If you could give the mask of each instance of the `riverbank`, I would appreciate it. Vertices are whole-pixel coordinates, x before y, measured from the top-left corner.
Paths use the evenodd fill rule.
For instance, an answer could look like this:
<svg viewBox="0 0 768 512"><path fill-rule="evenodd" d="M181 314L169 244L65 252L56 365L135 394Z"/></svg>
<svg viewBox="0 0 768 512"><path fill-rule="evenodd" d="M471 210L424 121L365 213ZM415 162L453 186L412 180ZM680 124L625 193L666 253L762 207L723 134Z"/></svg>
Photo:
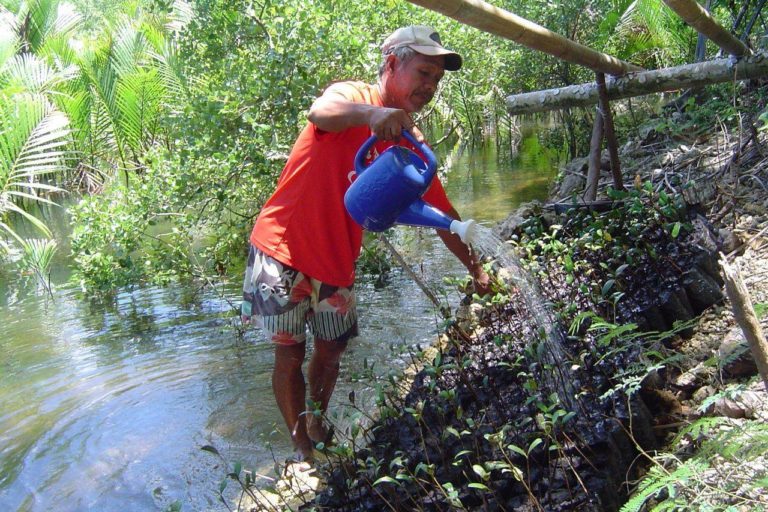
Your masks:
<svg viewBox="0 0 768 512"><path fill-rule="evenodd" d="M656 402L665 404L656 413L654 429L664 441L656 452L643 453L638 463L645 467L645 479L626 484L635 494L626 510L651 510L653 506L685 506L685 510L761 510L768 507L765 479L768 470L767 445L764 425L768 417L768 396L741 328L736 322L729 302L725 301L704 311L686 336L676 337L669 346L679 359L650 377L642 393L656 396ZM644 140L631 141L621 149L626 180L659 182L658 189L683 196L709 220L716 233L717 248L727 261L739 268L764 334L768 328L768 176L768 148L765 132L745 129L745 133L718 131L705 136L666 138L650 131ZM586 162L572 162L554 196L561 199L584 182L581 172Z"/></svg>
<svg viewBox="0 0 768 512"><path fill-rule="evenodd" d="M529 304L515 292L468 305L448 328L444 346L429 354L415 354L425 364L412 380L393 381L389 392L381 395L378 419L332 449L328 463L318 468L328 486L305 510L440 510L454 508L473 510L618 510L629 498L636 509L664 497L688 503L727 503L741 511L763 506L766 465L759 447L764 446L765 394L719 287L685 281L694 267L703 281L717 279L705 270L721 252L739 264L759 314L765 311L766 295L767 160L762 157L767 140L761 132L748 143L725 132L690 140L651 132L624 146L621 152L625 178L635 191L623 199L644 204L635 218L630 207L616 214L584 216L577 229L572 214L561 217L534 204L520 209L498 228L527 259L530 270L540 277L544 293L564 321L563 361L548 360L549 342L540 339L527 311ZM552 196L557 200L581 189L585 172L582 161L570 163ZM642 218L659 216L620 244L613 243ZM576 403L567 403L562 380L551 376L560 371L577 391ZM642 321L664 333L649 336L625 326ZM685 197L685 213L668 198ZM573 321L585 312L598 312L602 317L583 316L580 326ZM620 306L631 299L642 315ZM650 274L664 276L660 283L646 281ZM608 172L599 190L607 195ZM651 302L647 290L666 300ZM702 303L702 289L712 296ZM711 444L729 448L725 454ZM587 244L576 244L588 234Z"/></svg>

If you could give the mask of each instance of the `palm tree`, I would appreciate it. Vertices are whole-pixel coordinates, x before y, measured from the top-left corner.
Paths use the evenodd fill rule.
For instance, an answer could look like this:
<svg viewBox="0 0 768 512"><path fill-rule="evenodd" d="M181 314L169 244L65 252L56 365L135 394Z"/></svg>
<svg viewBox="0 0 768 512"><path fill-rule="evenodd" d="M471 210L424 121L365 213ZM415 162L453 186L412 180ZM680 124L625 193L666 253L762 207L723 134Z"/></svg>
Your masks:
<svg viewBox="0 0 768 512"><path fill-rule="evenodd" d="M8 238L23 245L22 240L8 222L9 214L14 213L27 220L47 236L51 233L42 221L25 210L22 203L29 201L52 203L41 192L49 193L61 190L55 186L44 182L41 178L57 173L64 168L64 147L69 141L68 121L65 115L53 107L42 94L22 93L10 95L0 90L0 236L0 249L8 250Z"/></svg>
<svg viewBox="0 0 768 512"><path fill-rule="evenodd" d="M695 42L695 32L670 10L662 0L618 0L608 17L616 20L615 27L609 38L609 45L613 46L617 55L648 68L665 67L689 61Z"/></svg>
<svg viewBox="0 0 768 512"><path fill-rule="evenodd" d="M44 195L59 190L49 179L64 168L65 147L69 140L68 120L49 99L58 87L72 76L74 70L69 67L56 69L48 65L44 60L26 50L42 47L43 41L38 23L32 15L15 16L7 10L0 9L0 250L6 253L13 242L23 247L23 241L7 220L13 214L25 219L47 236L51 235L44 223L25 209L26 202L51 202Z"/></svg>

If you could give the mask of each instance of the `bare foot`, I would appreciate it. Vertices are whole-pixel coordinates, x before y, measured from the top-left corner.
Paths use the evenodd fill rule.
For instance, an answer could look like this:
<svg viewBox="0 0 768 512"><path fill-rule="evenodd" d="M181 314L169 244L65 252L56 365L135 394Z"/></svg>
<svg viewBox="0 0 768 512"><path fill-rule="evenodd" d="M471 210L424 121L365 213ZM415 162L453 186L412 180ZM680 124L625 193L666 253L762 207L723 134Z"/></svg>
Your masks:
<svg viewBox="0 0 768 512"><path fill-rule="evenodd" d="M294 455L287 460L287 463L307 463L311 464L313 462L314 454L314 447L310 444L309 446L303 447L297 447Z"/></svg>
<svg viewBox="0 0 768 512"><path fill-rule="evenodd" d="M320 416L316 416L309 412L306 417L306 421L307 435L315 444L320 443L328 443L332 433L326 425L322 417Z"/></svg>

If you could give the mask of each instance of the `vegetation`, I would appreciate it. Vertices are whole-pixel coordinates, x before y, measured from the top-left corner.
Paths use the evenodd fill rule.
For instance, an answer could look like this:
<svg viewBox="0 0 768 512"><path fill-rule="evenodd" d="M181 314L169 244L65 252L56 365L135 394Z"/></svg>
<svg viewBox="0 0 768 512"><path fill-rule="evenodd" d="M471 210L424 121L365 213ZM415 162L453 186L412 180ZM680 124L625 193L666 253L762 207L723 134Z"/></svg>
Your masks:
<svg viewBox="0 0 768 512"><path fill-rule="evenodd" d="M311 101L330 82L343 77L374 80L379 59L377 43L396 26L414 22L430 23L443 33L445 42L464 53L467 65L461 74L447 77L435 103L420 120L433 139L453 144L479 143L491 137L515 144L514 120L504 114L502 99L508 93L589 80L590 72L533 52L401 1L338 6L335 0L231 3L214 0L134 0L117 3L94 0L3 0L0 21L4 27L0 50L0 80L4 120L2 207L4 253L19 242L12 227L23 216L47 234L42 223L26 213L28 200L48 200L65 189L73 198L73 252L77 279L84 289L105 290L142 281L166 282L184 276L223 274L240 260L250 224L269 191ZM648 67L690 61L694 34L655 0L636 2L583 1L565 4L534 4L513 0L499 5L576 40ZM588 126L577 112L566 112L563 126L572 156L584 151ZM712 11L723 21L736 20L735 5L715 1ZM604 20L595 31L592 19Z"/></svg>
<svg viewBox="0 0 768 512"><path fill-rule="evenodd" d="M76 279L83 290L107 292L142 282L163 283L192 277L237 276L253 219L272 188L311 101L332 81L343 77L374 81L380 57L377 45L395 26L425 22L439 29L447 45L463 53L467 66L460 74L446 76L435 102L418 120L442 152L491 141L511 147L518 143L514 121L503 110L505 94L591 81L591 72L527 50L402 1L364 2L317 1L127 0L112 3L102 0L0 0L0 255L44 283L57 244L32 207L37 203L66 202L72 216L72 256ZM526 303L501 286L495 296L475 299L489 311L487 337L473 345L459 321L446 325L453 338L442 351L430 354L412 395L394 374L377 381L379 409L376 421L351 398L348 438L328 449L337 464L331 487L345 496L388 503L404 496L414 508L487 506L502 503L538 508L556 500L590 500L588 489L576 469L585 462L574 439L579 418L548 381L547 339L525 314ZM640 182L632 191L610 193L625 206L606 215L578 211L568 223L527 222L511 244L549 290L565 290L550 297L562 324L573 327L564 337L572 345L571 370L596 379L590 405L604 398L622 415L645 377L676 362L663 343L684 325L665 326L639 336L628 312L644 304L641 287L649 267L660 281L668 278L657 261L692 233L692 223L676 196ZM507 0L494 3L584 44L648 68L679 64L697 59L697 35L656 0L587 0L554 3ZM650 472L626 510L635 510L668 496L667 509L681 509L710 496L711 486L703 476L713 454L731 462L747 460L765 449L766 429L749 424L732 427L701 419L679 434L702 448L699 456L670 461L649 454ZM695 137L715 123L740 123L733 92L722 85L704 110L695 96L680 106L680 118L651 119L655 131L679 139ZM586 153L592 114L567 109L548 142L567 147L572 157ZM756 3L711 1L713 16L746 37L760 9ZM382 274L390 265L373 243L366 248L362 273ZM750 493L764 486L764 480L727 491L748 504ZM632 110L619 120L620 131L641 130ZM546 484L557 477L568 491L556 496ZM236 465L229 477L250 486ZM762 99L750 107L755 118L764 110ZM407 450L397 448L396 437L414 442ZM36 230L36 237L21 236L27 224ZM715 54L710 42L703 53Z"/></svg>
<svg viewBox="0 0 768 512"><path fill-rule="evenodd" d="M702 261L691 218L677 198L658 191L648 182L615 197L623 202L606 213L586 210L555 216L536 213L515 232L512 245L524 264L544 284L546 302L553 307L561 324L571 327L562 339L532 321L531 306L515 288L500 282L495 296L474 297L480 317L448 319L443 344L411 355L418 372L410 378L394 372L380 376L365 366L359 376L377 389L376 409L373 413L357 405L352 392L344 416L335 416L337 443L321 447L329 459L323 470L328 487L303 509L400 510L576 510L593 506L629 510L707 510L759 506L758 496L765 491L765 468L760 462L767 436L761 423L706 416L691 421L676 436L683 445L679 454L654 452L656 440L644 415L632 411L646 407L639 397L647 393L654 375L675 372L682 361L671 342L693 322L679 322L663 332L639 331L637 322L645 321L638 291L651 289L659 296L675 286L674 277L660 268L662 258L686 269ZM727 472L751 463L756 470L729 480L727 489L718 489L721 463ZM574 404L564 400L569 391L552 375L560 373L579 385ZM632 481L642 467L646 473L627 502L625 479ZM273 489L246 483L244 489L255 501ZM702 402L700 415L722 395L735 396L744 390L736 388ZM568 359L552 361L547 355L558 343ZM243 485L242 467L227 476Z"/></svg>

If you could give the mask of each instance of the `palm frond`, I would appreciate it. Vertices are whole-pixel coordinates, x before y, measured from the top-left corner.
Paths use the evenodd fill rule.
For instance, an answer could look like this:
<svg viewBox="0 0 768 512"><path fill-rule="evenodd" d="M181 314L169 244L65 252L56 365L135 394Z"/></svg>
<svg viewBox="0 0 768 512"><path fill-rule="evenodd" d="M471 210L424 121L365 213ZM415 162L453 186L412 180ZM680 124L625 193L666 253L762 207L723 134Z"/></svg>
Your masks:
<svg viewBox="0 0 768 512"><path fill-rule="evenodd" d="M64 168L64 153L61 149L67 144L69 137L68 119L64 114L54 108L42 95L25 93L0 98L0 220L10 212L15 212L25 218L44 233L48 234L48 230L41 221L21 208L16 202L26 199L34 201L50 202L39 195L38 191L58 191L58 187L40 181L43 176L59 172Z"/></svg>
<svg viewBox="0 0 768 512"><path fill-rule="evenodd" d="M171 11L168 16L168 20L165 26L170 32L179 32L185 28L194 18L195 14L193 6L188 2L184 0L175 0Z"/></svg>
<svg viewBox="0 0 768 512"><path fill-rule="evenodd" d="M85 57L81 67L81 75L86 84L88 98L82 98L82 106L86 107L87 117L81 116L78 128L85 130L84 138L89 141L88 146L95 149L107 147L116 153L121 162L125 162L124 138L119 128L119 114L115 105L115 100L118 76L110 65L112 49L112 40L106 42L104 46L92 54Z"/></svg>
<svg viewBox="0 0 768 512"><path fill-rule="evenodd" d="M21 217L25 219L47 237L51 237L51 232L44 222L14 203L8 202L3 203L2 198L0 198L0 208L2 208L4 203L6 210L4 211L0 211L4 217L9 212L18 214ZM13 229L6 225L7 232L15 238L17 242L22 243L23 239L17 235Z"/></svg>
<svg viewBox="0 0 768 512"><path fill-rule="evenodd" d="M58 37L67 37L78 28L84 17L76 10L75 6L67 2L63 2L58 5L56 16L52 28L52 34Z"/></svg>
<svg viewBox="0 0 768 512"><path fill-rule="evenodd" d="M47 94L54 94L60 85L77 75L77 69L72 65L60 70L54 69L44 60L33 54L26 53L17 55L7 61L0 74L0 87L4 89L8 88L20 92Z"/></svg>
<svg viewBox="0 0 768 512"><path fill-rule="evenodd" d="M50 279L50 269L53 258L57 250L57 242L52 239L31 238L22 240L22 255L17 264L22 275L26 274L30 274L34 275L39 286L46 290L48 293L52 293Z"/></svg>
<svg viewBox="0 0 768 512"><path fill-rule="evenodd" d="M22 4L22 11L18 13L21 19L19 34L23 44L22 51L34 53L40 49L55 23L59 0L33 0L26 4Z"/></svg>
<svg viewBox="0 0 768 512"><path fill-rule="evenodd" d="M152 140L153 134L153 127L157 124L160 102L165 91L156 69L149 69L121 78L118 84L116 103L120 113L120 124L122 132L126 135L126 139L132 150L136 152L140 151L144 145Z"/></svg>
<svg viewBox="0 0 768 512"><path fill-rule="evenodd" d="M188 97L189 89L187 79L182 70L181 61L176 48L172 42L167 42L161 53L152 53L164 87L169 97L177 100L181 100Z"/></svg>
<svg viewBox="0 0 768 512"><path fill-rule="evenodd" d="M5 16L0 12L0 70L4 67L5 63L19 51L20 47L20 43L11 16Z"/></svg>
<svg viewBox="0 0 768 512"><path fill-rule="evenodd" d="M126 76L135 73L142 62L146 60L148 56L147 51L147 42L145 36L134 25L130 20L124 20L119 25L115 32L112 44L110 50L110 66L119 77Z"/></svg>
<svg viewBox="0 0 768 512"><path fill-rule="evenodd" d="M685 27L675 25L677 18L667 6L660 0L634 0L626 6L615 29L614 37L626 46L632 47L635 53L656 55L659 65L666 65L675 54L685 54L686 48Z"/></svg>

